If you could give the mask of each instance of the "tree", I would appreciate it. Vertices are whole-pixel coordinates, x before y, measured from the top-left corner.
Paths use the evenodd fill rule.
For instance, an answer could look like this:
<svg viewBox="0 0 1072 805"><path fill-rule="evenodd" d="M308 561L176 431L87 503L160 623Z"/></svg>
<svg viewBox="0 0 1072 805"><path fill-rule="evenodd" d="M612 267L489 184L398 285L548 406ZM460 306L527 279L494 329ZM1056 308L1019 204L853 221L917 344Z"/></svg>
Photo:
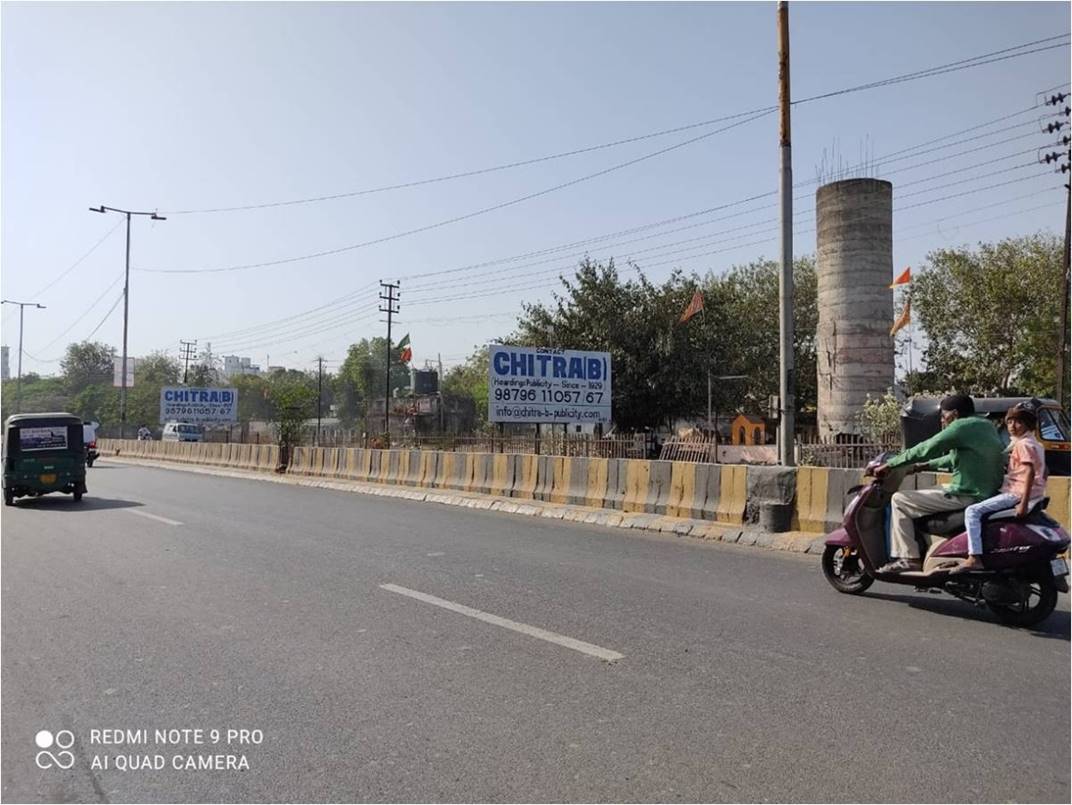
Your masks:
<svg viewBox="0 0 1072 805"><path fill-rule="evenodd" d="M302 431L305 422L315 411L316 388L310 388L308 377L299 372L278 372L270 379L268 388L270 407L269 420L275 425L284 463L288 463L291 448L300 444Z"/></svg>
<svg viewBox="0 0 1072 805"><path fill-rule="evenodd" d="M247 423L251 421L271 421L273 410L270 400L270 379L262 375L233 375L229 382L238 395L238 420L242 423Z"/></svg>
<svg viewBox="0 0 1072 805"><path fill-rule="evenodd" d="M605 266L585 259L571 280L563 279L564 293L556 296L554 306L527 306L517 333L521 343L611 352L613 380L613 417L618 428L631 429L667 423L678 417L701 417L706 413L707 375L746 375L746 380L713 383L713 406L723 412L740 407L753 412L764 412L768 397L778 393L779 338L778 333L778 263L759 261L734 268L720 277L709 273L704 280L675 272L660 285L653 285L635 265L636 279L621 280L612 260ZM795 264L797 410L814 409L816 396L815 333L817 318L814 260L805 257ZM704 312L684 324L679 319L697 289L703 292Z"/></svg>
<svg viewBox="0 0 1072 805"><path fill-rule="evenodd" d="M530 345L610 352L612 365L612 417L617 427L627 431L671 422L675 417L691 415L702 409L701 400L706 399L706 374L702 367L717 347L713 326L679 326L680 316L696 289L696 281L675 272L660 286L653 285L634 265L635 279L622 280L612 260L604 265L586 258L571 279L559 277L564 291L555 294L553 306L526 304L515 341Z"/></svg>
<svg viewBox="0 0 1072 805"><path fill-rule="evenodd" d="M348 426L352 426L367 415L369 399L383 399L385 392L385 367L387 342L385 338L376 337L371 339L362 339L349 347L346 359L340 367L335 384L338 391L338 407L340 419ZM409 368L400 361L399 351L392 344L391 351L391 390L409 387Z"/></svg>
<svg viewBox="0 0 1072 805"><path fill-rule="evenodd" d="M160 414L160 392L163 387L178 385L181 374L181 367L178 361L162 352L157 352L138 359L134 386L128 390L127 406L128 412L128 421L136 426L145 425L153 426L159 422Z"/></svg>
<svg viewBox="0 0 1072 805"><path fill-rule="evenodd" d="M1053 395L1055 384L1055 360L1062 337L1067 348L1070 332L1058 333L1063 267L1062 242L1053 234L1043 233L1003 240L996 244L981 243L978 248L940 249L928 255L925 266L913 280L912 309L928 338L925 356L929 372L947 379L945 385L976 394Z"/></svg>
<svg viewBox="0 0 1072 805"><path fill-rule="evenodd" d="M205 363L198 363L189 367L187 375L187 385L191 387L205 387L217 385L219 382L219 373L215 368Z"/></svg>
<svg viewBox="0 0 1072 805"><path fill-rule="evenodd" d="M478 428L487 424L488 410L488 380L489 368L487 347L475 347L473 352L462 365L452 368L441 381L441 390L444 396L468 397L474 401Z"/></svg>
<svg viewBox="0 0 1072 805"><path fill-rule="evenodd" d="M103 343L85 341L68 345L65 356L61 361L61 368L67 387L72 394L77 394L88 386L95 384L111 384L114 372L113 365L115 349Z"/></svg>
<svg viewBox="0 0 1072 805"><path fill-rule="evenodd" d="M711 304L707 316L718 316L720 359L716 374L742 374L749 378L736 384L734 397L750 413L765 413L768 398L779 394L780 384L779 287L780 264L772 260L759 260L740 266L735 266L719 278L708 273L705 285L705 305ZM808 256L797 259L794 264L794 353L796 411L800 414L815 410L817 402L816 332L818 323L817 278L814 259Z"/></svg>

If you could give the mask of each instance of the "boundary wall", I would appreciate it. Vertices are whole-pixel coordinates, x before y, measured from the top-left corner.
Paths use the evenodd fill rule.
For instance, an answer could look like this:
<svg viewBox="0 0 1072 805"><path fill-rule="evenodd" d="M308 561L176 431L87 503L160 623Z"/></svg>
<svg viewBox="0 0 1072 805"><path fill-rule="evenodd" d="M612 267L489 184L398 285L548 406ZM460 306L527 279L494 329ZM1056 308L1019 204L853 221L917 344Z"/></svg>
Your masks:
<svg viewBox="0 0 1072 805"><path fill-rule="evenodd" d="M851 489L864 482L860 471L810 467L788 468L647 460L402 450L295 447L286 473L293 475L457 491L672 517L708 520L719 524L745 526L756 524L762 503L791 504L793 531L822 534L838 529ZM283 472L277 445L190 443L102 439L98 442L101 454L268 472ZM1048 479L1049 514L1072 531L1069 478ZM948 480L948 476L922 472L908 479L913 488L928 488Z"/></svg>

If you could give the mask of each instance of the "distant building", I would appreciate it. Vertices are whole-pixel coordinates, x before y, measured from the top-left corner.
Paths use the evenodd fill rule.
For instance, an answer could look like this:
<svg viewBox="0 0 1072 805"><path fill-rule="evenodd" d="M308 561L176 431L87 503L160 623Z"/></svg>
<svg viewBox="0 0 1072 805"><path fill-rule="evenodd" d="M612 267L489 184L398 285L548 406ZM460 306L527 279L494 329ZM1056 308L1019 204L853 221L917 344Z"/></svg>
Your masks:
<svg viewBox="0 0 1072 805"><path fill-rule="evenodd" d="M9 346L0 346L0 379L5 381L10 379L9 352Z"/></svg>
<svg viewBox="0 0 1072 805"><path fill-rule="evenodd" d="M222 358L223 363L222 370L222 374L226 379L237 375L260 374L260 367L251 363L251 358L229 355Z"/></svg>

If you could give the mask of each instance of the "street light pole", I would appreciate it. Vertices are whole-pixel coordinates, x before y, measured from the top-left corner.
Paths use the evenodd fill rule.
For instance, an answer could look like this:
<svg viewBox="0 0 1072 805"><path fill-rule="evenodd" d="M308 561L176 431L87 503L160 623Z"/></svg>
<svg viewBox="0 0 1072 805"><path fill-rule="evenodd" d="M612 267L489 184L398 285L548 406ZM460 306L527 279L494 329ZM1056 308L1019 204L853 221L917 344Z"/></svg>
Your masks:
<svg viewBox="0 0 1072 805"><path fill-rule="evenodd" d="M101 213L115 212L126 216L126 247L124 292L123 290L124 308L121 377L120 416L120 438L125 438L127 383L129 306L130 239L131 233L131 220L134 215L147 216L152 220L162 221L167 219L155 212L135 211L125 210L102 205L98 208L89 207L90 211Z"/></svg>
<svg viewBox="0 0 1072 805"><path fill-rule="evenodd" d="M23 302L18 302L10 300L1 300L0 304L9 304L18 305L20 310L19 341L18 368L16 391L16 413L21 413L21 386L22 366L23 344L23 328L24 308L28 306L42 309L46 306L37 303Z"/></svg>

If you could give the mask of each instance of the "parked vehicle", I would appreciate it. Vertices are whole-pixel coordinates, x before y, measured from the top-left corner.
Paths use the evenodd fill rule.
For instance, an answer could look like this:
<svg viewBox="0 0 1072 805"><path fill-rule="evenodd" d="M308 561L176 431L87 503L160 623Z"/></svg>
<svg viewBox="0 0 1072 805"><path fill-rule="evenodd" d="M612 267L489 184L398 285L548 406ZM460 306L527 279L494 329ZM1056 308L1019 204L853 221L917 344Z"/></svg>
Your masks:
<svg viewBox="0 0 1072 805"><path fill-rule="evenodd" d="M83 439L86 449L86 463L87 467L91 467L99 455L96 443L96 430L100 423L94 422L83 422Z"/></svg>
<svg viewBox="0 0 1072 805"><path fill-rule="evenodd" d="M198 442L203 441L203 435L200 426L189 423L169 422L164 427L161 439L163 441Z"/></svg>
<svg viewBox="0 0 1072 805"><path fill-rule="evenodd" d="M986 606L1004 623L1017 626L1032 626L1048 617L1056 605L1058 592L1069 593L1067 561L1057 556L1069 548L1070 534L1044 512L1049 498L1036 502L1024 518L1016 518L1014 508L995 513L983 520L983 571L949 574L968 555L963 511L943 513L916 519L916 532L923 560L923 571L888 574L875 570L889 561L886 533L889 501L911 469L907 466L888 470L886 475L858 488L846 509L842 527L828 535L821 563L823 575L837 591L849 594L863 593L875 580L944 592L978 606ZM869 473L890 456L885 453L868 465Z"/></svg>
<svg viewBox="0 0 1072 805"><path fill-rule="evenodd" d="M1047 469L1050 476L1069 476L1072 445L1068 415L1055 400L1024 397L973 398L976 415L992 421L1007 446L1010 440L1004 425L1004 414L1017 403L1028 403L1036 413L1038 424L1034 435L1045 450ZM938 433L940 429L939 398L915 397L903 406L901 418L905 448L911 447Z"/></svg>
<svg viewBox="0 0 1072 805"><path fill-rule="evenodd" d="M80 501L86 491L86 452L82 419L68 413L67 412L13 415L6 420L3 444L3 489L5 505L13 505L16 497L39 496L52 492L60 492L73 495L75 501Z"/></svg>

